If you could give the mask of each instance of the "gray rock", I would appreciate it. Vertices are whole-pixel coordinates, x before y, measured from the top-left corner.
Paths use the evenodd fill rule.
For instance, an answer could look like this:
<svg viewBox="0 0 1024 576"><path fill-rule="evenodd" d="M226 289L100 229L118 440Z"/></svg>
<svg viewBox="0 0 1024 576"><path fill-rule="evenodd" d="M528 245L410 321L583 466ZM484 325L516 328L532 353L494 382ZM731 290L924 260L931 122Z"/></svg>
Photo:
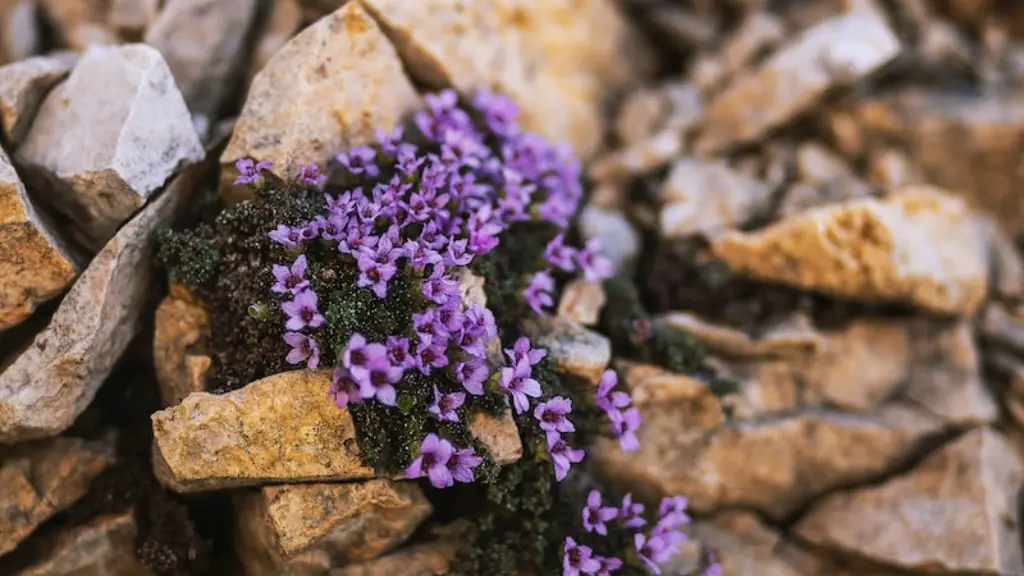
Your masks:
<svg viewBox="0 0 1024 576"><path fill-rule="evenodd" d="M0 130L13 150L21 143L31 124L45 95L52 88L69 73L73 65L68 59L39 56L30 58L0 67Z"/></svg>

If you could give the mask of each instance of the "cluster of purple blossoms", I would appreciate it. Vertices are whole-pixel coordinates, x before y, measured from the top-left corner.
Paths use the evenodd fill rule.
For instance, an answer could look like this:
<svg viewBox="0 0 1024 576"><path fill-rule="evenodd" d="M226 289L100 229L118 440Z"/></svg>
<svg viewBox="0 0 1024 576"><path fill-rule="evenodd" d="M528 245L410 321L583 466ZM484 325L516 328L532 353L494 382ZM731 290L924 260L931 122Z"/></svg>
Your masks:
<svg viewBox="0 0 1024 576"><path fill-rule="evenodd" d="M612 370L606 370L601 377L595 399L596 405L608 416L612 437L618 439L623 452L630 452L639 450L640 446L636 434L641 422L641 417L637 406L631 406L633 400L627 392L612 390L618 385L618 378L616 372Z"/></svg>
<svg viewBox="0 0 1024 576"><path fill-rule="evenodd" d="M544 252L545 260L551 266L533 274L523 294L524 299L535 313L541 315L554 306L553 293L556 286L552 271L557 270L566 273L581 272L587 282L596 282L610 277L613 271L610 262L600 254L600 241L597 237L590 239L581 250L565 244L564 233L560 233L547 244Z"/></svg>

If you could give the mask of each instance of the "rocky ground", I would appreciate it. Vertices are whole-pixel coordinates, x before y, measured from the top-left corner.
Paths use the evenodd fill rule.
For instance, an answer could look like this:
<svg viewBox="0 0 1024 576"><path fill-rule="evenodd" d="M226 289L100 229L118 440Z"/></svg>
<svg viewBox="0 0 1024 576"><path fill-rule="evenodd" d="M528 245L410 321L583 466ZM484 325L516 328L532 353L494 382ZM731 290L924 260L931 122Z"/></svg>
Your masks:
<svg viewBox="0 0 1024 576"><path fill-rule="evenodd" d="M704 346L717 373L738 384L736 394L716 396L706 375L674 373L623 347L602 319L620 295L605 285L574 282L564 289L556 316L527 327L550 350L561 372L594 383L608 364L618 369L644 416L640 452L628 455L599 443L588 466L608 482L652 500L666 494L686 494L694 516L689 549L667 573L687 574L701 548L714 552L728 575L1024 575L1018 495L1024 476L1024 266L1017 246L1024 223L1020 161L1024 128L1024 8L990 0L556 0L537 2L502 0L0 0L0 546L0 574L443 574L459 545L459 526L440 522L418 485L374 477L353 451L352 421L324 400L325 375L280 373L226 394L208 394L210 316L200 301L153 270L153 241L158 232L212 202L237 203L249 192L233 185L237 158L270 159L283 177L393 126L430 88L491 86L516 98L529 128L570 144L587 162L591 194L577 225L583 238L600 237L619 274L632 279L655 328L685 331ZM517 460L523 448L510 421L480 419L470 431L504 461Z"/></svg>

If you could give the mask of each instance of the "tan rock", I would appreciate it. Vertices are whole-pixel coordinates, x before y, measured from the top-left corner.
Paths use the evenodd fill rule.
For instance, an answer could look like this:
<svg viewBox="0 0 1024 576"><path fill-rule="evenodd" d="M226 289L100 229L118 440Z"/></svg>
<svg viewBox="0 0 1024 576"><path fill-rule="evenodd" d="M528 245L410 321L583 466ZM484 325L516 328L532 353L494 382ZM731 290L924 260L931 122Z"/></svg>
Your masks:
<svg viewBox="0 0 1024 576"><path fill-rule="evenodd" d="M600 253L609 260L614 271L618 273L628 273L632 268L635 260L641 250L641 240L640 235L624 214L619 210L608 208L603 208L592 203L588 203L580 213L578 224L581 235L587 240L594 238L600 238L601 244Z"/></svg>
<svg viewBox="0 0 1024 576"><path fill-rule="evenodd" d="M797 167L797 177L803 181L818 184L825 184L834 181L853 177L853 172L843 159L833 153L822 145L814 142L805 142L797 148L796 155Z"/></svg>
<svg viewBox="0 0 1024 576"><path fill-rule="evenodd" d="M652 365L619 360L615 364L620 380L629 391L635 405L655 409L660 406L670 406L675 413L686 418L686 422L695 430L712 430L724 421L719 399L715 396L706 384L692 377L674 372Z"/></svg>
<svg viewBox="0 0 1024 576"><path fill-rule="evenodd" d="M684 150L683 139L679 132L674 130L662 130L654 135L619 150L615 150L596 159L588 170L589 177L602 182L623 180L633 177L645 175L665 165L682 154Z"/></svg>
<svg viewBox="0 0 1024 576"><path fill-rule="evenodd" d="M865 199L816 209L788 217L777 223L753 233L729 232L713 244L713 253L738 271L755 277L860 300L906 302L936 313L971 315L987 292L986 246L980 229L971 219L962 201L930 187L914 187L885 200Z"/></svg>
<svg viewBox="0 0 1024 576"><path fill-rule="evenodd" d="M177 404L191 393L205 390L205 377L212 364L212 357L197 350L209 333L210 319L206 309L194 294L180 284L171 285L170 293L156 309L153 345L153 359L164 405L169 406Z"/></svg>
<svg viewBox="0 0 1024 576"><path fill-rule="evenodd" d="M214 119L225 98L235 86L243 59L244 44L256 14L257 0L175 0L166 4L146 33L145 42L159 50L164 57L191 113Z"/></svg>
<svg viewBox="0 0 1024 576"><path fill-rule="evenodd" d="M72 65L67 60L40 56L27 59L0 67L0 129L11 149L15 149L22 141L46 93L70 72Z"/></svg>
<svg viewBox="0 0 1024 576"><path fill-rule="evenodd" d="M659 192L659 199L663 204L659 217L659 229L663 237L674 238L696 234L713 235L728 229L736 228L746 223L770 202L770 188L762 182L733 171L724 161L693 158L682 158L675 163L667 180Z"/></svg>
<svg viewBox="0 0 1024 576"><path fill-rule="evenodd" d="M816 353L824 344L826 339L815 329L808 315L798 313L779 319L771 324L760 327L759 334L751 335L734 328L709 322L690 312L670 312L661 315L654 320L656 324L686 332L700 344L712 352L732 356L755 358L796 356Z"/></svg>
<svg viewBox="0 0 1024 576"><path fill-rule="evenodd" d="M106 45L118 43L118 37L107 23L109 3L105 1L87 0L39 0L49 21L64 44L73 50L82 51L92 45Z"/></svg>
<svg viewBox="0 0 1024 576"><path fill-rule="evenodd" d="M154 572L141 564L137 558L135 542L138 530L132 509L122 513L103 515L84 525L66 529L39 544L40 555L45 559L19 572L14 576L153 576Z"/></svg>
<svg viewBox="0 0 1024 576"><path fill-rule="evenodd" d="M615 120L615 132L621 142L626 145L636 144L645 140L662 131L685 132L699 120L704 110L703 97L694 86L675 81L671 81L654 87L642 87L630 94L621 105Z"/></svg>
<svg viewBox="0 0 1024 576"><path fill-rule="evenodd" d="M985 355L986 367L990 368L993 372L1005 378L1007 382L1007 386L1008 396L1020 398L1024 398L1024 361L1010 354L996 350L989 350Z"/></svg>
<svg viewBox="0 0 1024 576"><path fill-rule="evenodd" d="M565 317L555 316L542 316L524 321L524 331L531 339L535 345L547 347L549 355L554 362L556 371L583 387L596 386L611 357L611 344L607 337L588 329Z"/></svg>
<svg viewBox="0 0 1024 576"><path fill-rule="evenodd" d="M47 96L19 152L19 156L39 169L48 182L55 207L71 218L83 243L97 249L183 164L202 159L203 151L182 98L162 57L154 48L140 44L120 46L93 46L87 50L67 80ZM82 142L89 142L87 149L83 149Z"/></svg>
<svg viewBox="0 0 1024 576"><path fill-rule="evenodd" d="M54 228L35 207L8 156L0 148L0 331L6 330L28 318L37 306L63 292L73 281L79 268L79 256L60 238L54 234Z"/></svg>
<svg viewBox="0 0 1024 576"><path fill-rule="evenodd" d="M54 435L67 428L92 400L100 386L111 372L140 327L145 301L149 297L154 239L158 230L167 226L187 203L196 186L200 165L177 177L165 191L124 226L93 260L62 301L46 328L36 336L32 344L0 373L0 443L9 443Z"/></svg>
<svg viewBox="0 0 1024 576"><path fill-rule="evenodd" d="M247 85L251 84L256 74L262 70L268 64L270 60L301 28L303 19L302 14L302 9L298 0L274 0L271 10L256 42L247 76Z"/></svg>
<svg viewBox="0 0 1024 576"><path fill-rule="evenodd" d="M696 14L690 9L680 5L670 3L648 2L641 0L644 10L644 23L654 27L665 35L666 41L679 49L689 51L709 44L715 40L718 33L718 27L716 23L702 14Z"/></svg>
<svg viewBox="0 0 1024 576"><path fill-rule="evenodd" d="M0 65L10 62L16 62L29 57L37 53L41 46L41 34L37 23L38 15L38 0L4 0L0 5Z"/></svg>
<svg viewBox="0 0 1024 576"><path fill-rule="evenodd" d="M85 494L92 479L115 461L112 438L105 442L86 442L76 438L59 437L38 442L23 444L2 454L3 459L0 470L0 526L0 555L11 551L43 522L58 512L68 507Z"/></svg>
<svg viewBox="0 0 1024 576"><path fill-rule="evenodd" d="M990 275L992 288L995 293L1001 296L1009 298L1016 298L1024 294L1024 259L1011 238L990 218L978 218L980 225L986 230L989 241L989 259L991 263Z"/></svg>
<svg viewBox="0 0 1024 576"><path fill-rule="evenodd" d="M875 195L871 187L857 178L850 178L822 184L815 184L804 182L796 182L785 190L777 208L777 216L782 217L794 215L812 208L837 204L853 200L869 198Z"/></svg>
<svg viewBox="0 0 1024 576"><path fill-rule="evenodd" d="M141 39L145 31L156 20L161 0L110 0L110 6L107 21L119 34L122 38Z"/></svg>
<svg viewBox="0 0 1024 576"><path fill-rule="evenodd" d="M1017 493L1023 476L1020 459L1005 438L992 430L980 428L943 447L911 471L883 484L828 496L806 515L794 529L798 536L819 546L913 571L1012 574L1024 572L1019 541Z"/></svg>
<svg viewBox="0 0 1024 576"><path fill-rule="evenodd" d="M341 484L312 484L269 486L257 491L241 491L236 499L237 521L236 542L248 575L309 574L352 563L370 560L402 543L433 510L416 483L372 480L363 483Z"/></svg>
<svg viewBox="0 0 1024 576"><path fill-rule="evenodd" d="M332 570L329 576L441 576L451 573L451 565L465 541L461 534L463 526L445 526L435 532L435 538L428 542L404 548L380 558L356 564L352 564L339 569Z"/></svg>
<svg viewBox="0 0 1024 576"><path fill-rule="evenodd" d="M915 166L904 152L893 148L885 148L871 151L868 160L868 174L871 181L875 185L890 189L894 189L916 184L924 183Z"/></svg>
<svg viewBox="0 0 1024 576"><path fill-rule="evenodd" d="M1008 310L1006 306L994 302L988 304L983 312L980 326L982 334L989 342L1006 347L1018 354L1024 354L1024 318Z"/></svg>
<svg viewBox="0 0 1024 576"><path fill-rule="evenodd" d="M606 301L606 295L601 282L588 282L583 279L577 279L570 282L564 287L558 306L557 314L565 317L584 326L593 326L597 324L602 309Z"/></svg>
<svg viewBox="0 0 1024 576"><path fill-rule="evenodd" d="M883 20L874 14L857 11L828 19L804 32L774 54L756 70L736 77L710 105L704 120L705 129L694 145L699 154L707 154L720 151L733 145L758 139L767 131L787 122L814 104L829 90L839 86L848 85L869 74L896 56L899 51L899 41Z"/></svg>
<svg viewBox="0 0 1024 576"><path fill-rule="evenodd" d="M179 404L153 414L154 444L154 467L159 480L175 491L189 492L276 482L306 482L354 480L374 477L374 470L362 463L355 437L354 424L347 410L339 410L328 397L329 372L293 371L273 375L226 394L193 393ZM513 445L518 442L518 431L512 422L511 428L499 421L481 439L498 436ZM508 449L492 450L501 465L513 461L496 455L509 453ZM475 421L470 432L481 430Z"/></svg>
<svg viewBox="0 0 1024 576"><path fill-rule="evenodd" d="M723 43L720 52L720 58L726 75L730 76L747 66L758 53L772 49L784 40L786 33L784 24L778 17L767 11L760 11L749 13Z"/></svg>

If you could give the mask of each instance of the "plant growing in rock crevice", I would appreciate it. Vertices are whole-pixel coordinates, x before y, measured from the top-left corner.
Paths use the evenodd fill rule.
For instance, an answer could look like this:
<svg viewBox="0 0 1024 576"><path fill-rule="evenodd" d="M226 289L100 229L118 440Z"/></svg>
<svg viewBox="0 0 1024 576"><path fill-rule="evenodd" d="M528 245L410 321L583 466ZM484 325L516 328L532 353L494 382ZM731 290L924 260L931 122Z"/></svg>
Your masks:
<svg viewBox="0 0 1024 576"><path fill-rule="evenodd" d="M573 394L554 372L546 352L520 333L519 322L527 315L545 313L552 307L559 283L577 272L594 281L611 274L594 241L579 249L566 243L566 231L583 194L578 161L569 152L517 127L515 105L505 97L481 91L462 105L454 90L427 96L428 110L416 113L408 125L378 136L378 143L337 154L325 175L314 162L304 167L295 184L277 182L264 161L239 160L239 182L253 185L257 197L220 213L212 222L163 238L160 254L172 278L188 284L209 304L213 323L212 347L219 361L212 379L215 389L232 389L259 377L297 367L332 370L329 398L352 414L362 458L384 475L425 476L436 489L469 483L485 506L476 515L474 542L457 562L467 573L515 573L522 569L570 574L627 573L655 567L673 553L680 538L681 509L651 531L629 536L630 518L614 534L587 522L587 499L578 487L593 483L585 473L569 475L589 437L602 431L618 438L624 450L635 450L639 414L626 393L616 390L615 372L607 371L596 394ZM499 415L511 409L525 449L521 461L499 470L467 426L478 411ZM471 294L471 270L484 277L487 305ZM610 509L597 514L610 521Z"/></svg>

